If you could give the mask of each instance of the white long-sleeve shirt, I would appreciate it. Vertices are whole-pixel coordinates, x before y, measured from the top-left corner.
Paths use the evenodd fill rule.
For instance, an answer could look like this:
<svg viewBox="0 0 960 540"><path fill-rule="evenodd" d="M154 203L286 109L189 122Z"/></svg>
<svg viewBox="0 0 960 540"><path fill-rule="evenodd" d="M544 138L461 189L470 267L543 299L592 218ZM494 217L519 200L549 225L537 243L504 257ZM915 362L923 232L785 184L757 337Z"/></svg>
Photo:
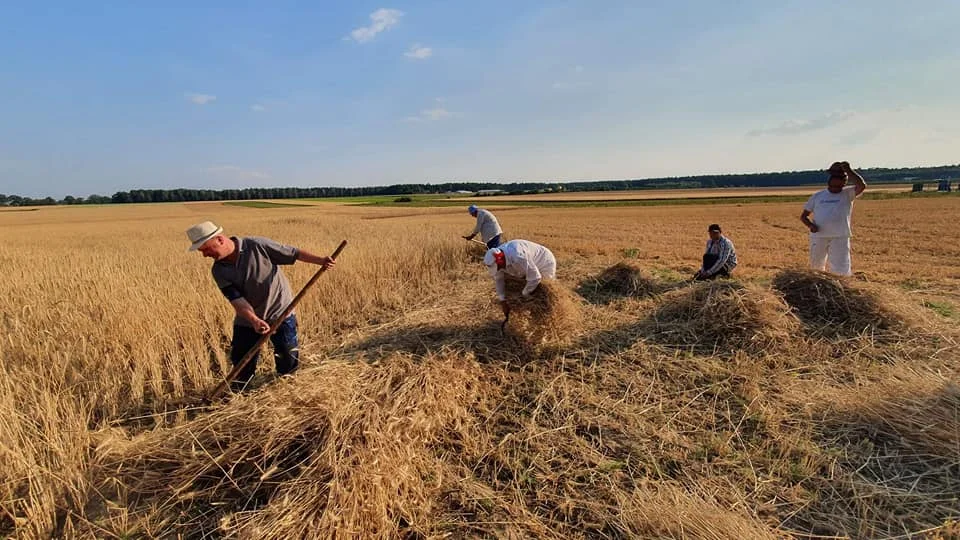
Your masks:
<svg viewBox="0 0 960 540"><path fill-rule="evenodd" d="M486 243L496 236L502 233L501 227L497 219L492 212L484 209L477 209L476 224L471 236L480 233L482 241Z"/></svg>
<svg viewBox="0 0 960 540"><path fill-rule="evenodd" d="M505 280L506 275L526 280L526 284L522 292L522 296L529 296L537 287L543 278L553 279L556 275L556 260L553 254L548 248L533 242L525 240L511 240L499 246L505 256L505 267L494 274L497 295L500 300L506 300Z"/></svg>

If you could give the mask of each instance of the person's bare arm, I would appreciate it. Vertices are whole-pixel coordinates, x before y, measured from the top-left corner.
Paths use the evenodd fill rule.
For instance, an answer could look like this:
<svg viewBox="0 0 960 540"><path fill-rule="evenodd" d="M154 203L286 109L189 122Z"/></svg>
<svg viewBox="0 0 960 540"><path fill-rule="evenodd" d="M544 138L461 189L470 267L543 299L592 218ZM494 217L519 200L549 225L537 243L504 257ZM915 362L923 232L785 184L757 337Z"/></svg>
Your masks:
<svg viewBox="0 0 960 540"><path fill-rule="evenodd" d="M811 233L815 233L818 231L818 227L813 221L809 219L811 212L810 210L804 209L800 217L801 220L804 224L809 229Z"/></svg>
<svg viewBox="0 0 960 540"><path fill-rule="evenodd" d="M329 257L317 255L302 249L298 249L297 260L313 264L321 265L328 269L335 266L335 261Z"/></svg>
<svg viewBox="0 0 960 540"><path fill-rule="evenodd" d="M867 186L865 181L863 177L857 172L852 168L848 162L842 162L842 165L847 173L848 177L852 177L855 183L855 192L856 196L861 195L865 191Z"/></svg>
<svg viewBox="0 0 960 540"><path fill-rule="evenodd" d="M269 323L259 318L251 305L245 298L241 297L235 299L230 302L237 314L239 316L250 322L255 330L262 335L269 331L270 327Z"/></svg>

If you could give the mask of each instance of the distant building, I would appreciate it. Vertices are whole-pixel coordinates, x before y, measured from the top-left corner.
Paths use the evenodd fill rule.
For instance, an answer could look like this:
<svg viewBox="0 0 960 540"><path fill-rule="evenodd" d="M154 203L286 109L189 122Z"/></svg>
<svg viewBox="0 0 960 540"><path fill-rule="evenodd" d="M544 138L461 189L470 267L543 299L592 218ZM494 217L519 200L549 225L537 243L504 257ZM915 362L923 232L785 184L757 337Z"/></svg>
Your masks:
<svg viewBox="0 0 960 540"><path fill-rule="evenodd" d="M485 190L479 190L475 193L480 196L485 196L502 194L506 194L507 192L503 190L497 189L489 189Z"/></svg>

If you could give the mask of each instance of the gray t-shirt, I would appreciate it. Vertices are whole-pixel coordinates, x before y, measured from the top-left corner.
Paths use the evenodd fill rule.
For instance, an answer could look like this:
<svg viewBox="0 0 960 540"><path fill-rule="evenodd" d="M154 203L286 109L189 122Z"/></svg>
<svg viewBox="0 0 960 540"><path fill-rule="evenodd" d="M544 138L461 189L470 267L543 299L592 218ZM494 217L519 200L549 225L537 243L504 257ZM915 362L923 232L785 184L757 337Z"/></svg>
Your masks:
<svg viewBox="0 0 960 540"><path fill-rule="evenodd" d="M258 317L272 325L291 302L293 298L289 283L278 265L291 265L297 260L298 252L297 248L279 243L271 239L260 237L232 237L237 244L238 254L236 262L216 261L212 267L212 276L229 301L241 296L250 303ZM234 320L235 325L251 327L250 321L238 316Z"/></svg>
<svg viewBox="0 0 960 540"><path fill-rule="evenodd" d="M502 230L498 221L492 212L484 209L477 209L476 224L472 234L480 233L483 242L488 242L497 235L502 234Z"/></svg>

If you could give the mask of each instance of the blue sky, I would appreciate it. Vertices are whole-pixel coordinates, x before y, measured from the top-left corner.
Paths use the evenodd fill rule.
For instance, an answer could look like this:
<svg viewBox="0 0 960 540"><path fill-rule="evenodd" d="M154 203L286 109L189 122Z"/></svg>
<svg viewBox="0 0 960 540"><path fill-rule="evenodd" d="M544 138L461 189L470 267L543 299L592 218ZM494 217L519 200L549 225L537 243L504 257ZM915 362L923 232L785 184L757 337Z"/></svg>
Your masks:
<svg viewBox="0 0 960 540"><path fill-rule="evenodd" d="M262 186L346 186L455 181L556 181L821 168L838 159L863 167L931 165L960 162L960 44L956 30L960 6L955 0L822 2L818 1L564 1L234 2L5 2L0 5L0 192L36 196L83 196L139 188L222 188Z"/></svg>

